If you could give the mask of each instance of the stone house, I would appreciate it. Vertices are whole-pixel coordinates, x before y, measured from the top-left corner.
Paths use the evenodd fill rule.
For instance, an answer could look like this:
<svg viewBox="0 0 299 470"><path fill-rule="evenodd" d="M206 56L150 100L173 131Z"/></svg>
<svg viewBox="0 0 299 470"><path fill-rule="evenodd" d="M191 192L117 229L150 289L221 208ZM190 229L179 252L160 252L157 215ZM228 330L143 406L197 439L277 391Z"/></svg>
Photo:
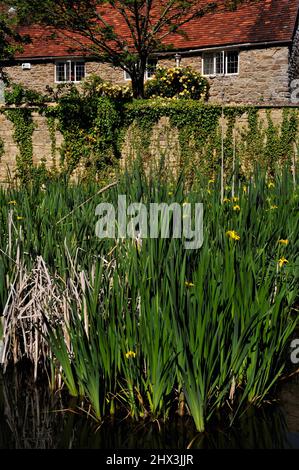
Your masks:
<svg viewBox="0 0 299 470"><path fill-rule="evenodd" d="M233 11L228 10L220 7L215 13L210 13L189 23L184 26L185 35L175 35L167 37L165 52L159 51L151 57L145 79L150 79L157 64L167 66L182 66L189 65L207 77L210 83L210 102L220 102L276 105L299 104L299 96L299 44L298 13L299 0L257 0L246 2ZM24 46L22 53L17 54L14 60L5 64L4 70L12 81L44 93L47 86L52 87L60 83L73 82L78 83L90 74L97 74L103 78L119 84L127 84L131 78L120 69L98 61L82 47L78 47L78 42L72 35L36 25L22 29L23 34L29 34L31 42Z"/></svg>

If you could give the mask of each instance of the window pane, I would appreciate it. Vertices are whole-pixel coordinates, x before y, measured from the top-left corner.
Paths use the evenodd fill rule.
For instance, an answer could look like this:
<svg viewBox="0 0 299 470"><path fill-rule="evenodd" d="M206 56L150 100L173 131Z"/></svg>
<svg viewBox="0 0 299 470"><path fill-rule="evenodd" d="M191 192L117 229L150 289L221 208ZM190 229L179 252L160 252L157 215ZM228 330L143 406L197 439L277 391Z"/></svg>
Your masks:
<svg viewBox="0 0 299 470"><path fill-rule="evenodd" d="M80 81L85 78L85 63L83 62L77 62L76 65L76 72L75 81Z"/></svg>
<svg viewBox="0 0 299 470"><path fill-rule="evenodd" d="M155 74L157 65L157 61L155 60L149 60L147 64L146 75L147 78L150 78Z"/></svg>
<svg viewBox="0 0 299 470"><path fill-rule="evenodd" d="M220 52L216 54L216 74L223 74L224 70L223 65L223 54L224 53Z"/></svg>
<svg viewBox="0 0 299 470"><path fill-rule="evenodd" d="M204 54L203 59L204 63L203 67L203 71L204 75L213 75L214 73L214 54Z"/></svg>
<svg viewBox="0 0 299 470"><path fill-rule="evenodd" d="M65 82L66 80L66 65L64 62L60 62L56 64L56 81L59 82Z"/></svg>
<svg viewBox="0 0 299 470"><path fill-rule="evenodd" d="M75 80L75 64L72 62L68 62L67 65L67 69L69 70L68 77L68 81L74 82Z"/></svg>
<svg viewBox="0 0 299 470"><path fill-rule="evenodd" d="M227 52L227 73L230 74L236 74L238 73L238 69L239 55L238 51L229 51L231 52Z"/></svg>
<svg viewBox="0 0 299 470"><path fill-rule="evenodd" d="M130 74L126 71L124 73L125 80L131 80L131 78Z"/></svg>

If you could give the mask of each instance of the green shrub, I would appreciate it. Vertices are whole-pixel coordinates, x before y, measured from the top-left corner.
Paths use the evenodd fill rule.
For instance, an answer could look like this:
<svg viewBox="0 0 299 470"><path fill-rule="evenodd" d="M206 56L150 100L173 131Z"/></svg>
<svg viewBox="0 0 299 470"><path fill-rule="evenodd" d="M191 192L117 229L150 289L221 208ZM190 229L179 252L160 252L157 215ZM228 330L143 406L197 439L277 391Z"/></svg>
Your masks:
<svg viewBox="0 0 299 470"><path fill-rule="evenodd" d="M6 105L14 105L18 106L22 104L33 105L42 105L49 101L48 97L37 92L36 91L24 88L21 84L12 84L11 87L4 91L5 101Z"/></svg>
<svg viewBox="0 0 299 470"><path fill-rule="evenodd" d="M160 68L158 67L155 75L152 80L149 80L146 84L145 88L146 98L153 98L159 96L169 98L192 99L198 100L199 99L206 99L208 92L208 81L197 72L190 67Z"/></svg>

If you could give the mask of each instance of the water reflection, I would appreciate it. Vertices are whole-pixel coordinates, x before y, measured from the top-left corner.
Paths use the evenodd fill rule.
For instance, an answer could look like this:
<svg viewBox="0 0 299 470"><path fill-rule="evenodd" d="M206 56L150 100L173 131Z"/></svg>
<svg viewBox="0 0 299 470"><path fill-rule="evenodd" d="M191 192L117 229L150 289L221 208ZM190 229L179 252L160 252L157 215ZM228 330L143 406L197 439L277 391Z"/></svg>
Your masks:
<svg viewBox="0 0 299 470"><path fill-rule="evenodd" d="M299 383L298 379L284 387L281 397L283 407L270 407L257 411L252 409L230 428L214 424L208 432L197 435L191 419L178 419L167 425L155 423L137 425L128 421L107 422L100 427L92 420L72 412L60 412L66 407L64 398L59 394L51 395L47 387L34 385L29 379L15 371L4 377L0 375L0 448L43 449L65 448L134 449L185 449L192 444L191 448L228 449L253 449L299 448L299 413L297 407L299 395Z"/></svg>

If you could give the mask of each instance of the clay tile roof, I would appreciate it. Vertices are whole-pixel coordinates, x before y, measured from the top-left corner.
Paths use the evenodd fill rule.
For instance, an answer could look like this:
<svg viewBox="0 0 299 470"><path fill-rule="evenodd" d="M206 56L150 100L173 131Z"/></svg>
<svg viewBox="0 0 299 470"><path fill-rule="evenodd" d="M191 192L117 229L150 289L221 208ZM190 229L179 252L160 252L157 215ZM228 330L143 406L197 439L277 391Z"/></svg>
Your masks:
<svg viewBox="0 0 299 470"><path fill-rule="evenodd" d="M207 14L201 18L195 19L183 27L186 36L173 35L164 40L165 44L172 44L175 50L204 48L237 44L276 42L284 43L292 40L297 24L299 0L253 0L245 2L234 11L225 10L221 5L216 12ZM30 35L32 42L24 46L23 52L18 54L15 58L36 58L78 56L86 55L83 50L74 39L79 38L73 34L56 32L52 29L36 25L22 29L22 33ZM128 34L128 30L121 17L108 11L106 17L108 21L115 26L117 31L126 37ZM201 3L208 3L212 0L206 0Z"/></svg>

